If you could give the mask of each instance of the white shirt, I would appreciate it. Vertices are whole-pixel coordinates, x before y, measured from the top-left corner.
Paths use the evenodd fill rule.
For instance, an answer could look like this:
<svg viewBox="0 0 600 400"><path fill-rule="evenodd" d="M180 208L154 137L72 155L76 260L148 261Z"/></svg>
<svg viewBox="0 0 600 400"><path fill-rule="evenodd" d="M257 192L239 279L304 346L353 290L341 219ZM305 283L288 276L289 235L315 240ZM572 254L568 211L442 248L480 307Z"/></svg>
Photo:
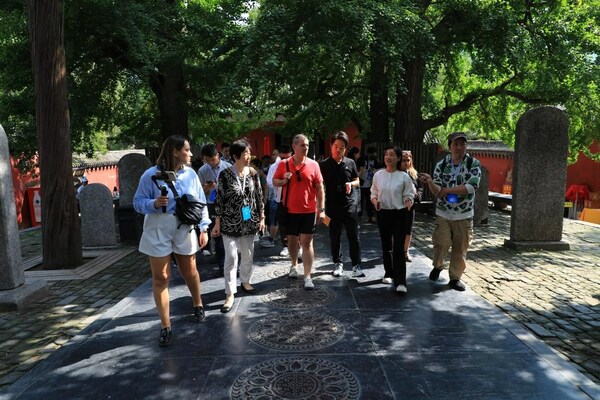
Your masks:
<svg viewBox="0 0 600 400"><path fill-rule="evenodd" d="M390 210L406 208L405 202L408 197L413 203L416 190L412 181L407 173L397 170L391 173L383 169L378 171L374 174L371 189L371 199L377 199L380 203L382 209Z"/></svg>
<svg viewBox="0 0 600 400"><path fill-rule="evenodd" d="M279 203L281 200L282 187L274 187L273 184L273 178L275 173L277 169L278 164L281 162L281 158L278 156L275 161L269 168L267 176L267 184L269 188L270 189L274 190L274 200Z"/></svg>

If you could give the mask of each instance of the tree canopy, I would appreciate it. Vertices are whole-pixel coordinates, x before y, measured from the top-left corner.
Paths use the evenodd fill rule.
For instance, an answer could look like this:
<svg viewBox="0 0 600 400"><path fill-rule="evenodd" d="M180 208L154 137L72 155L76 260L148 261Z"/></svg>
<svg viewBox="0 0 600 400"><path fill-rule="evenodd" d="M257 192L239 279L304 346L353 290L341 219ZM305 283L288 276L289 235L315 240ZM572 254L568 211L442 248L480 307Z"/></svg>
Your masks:
<svg viewBox="0 0 600 400"><path fill-rule="evenodd" d="M281 112L287 117L286 131L320 135L353 121L367 140L422 141L426 134L443 138L448 131L464 130L474 137L513 142L516 120L529 108L540 104L561 106L569 116L571 154L587 150L591 141L600 139L598 80L600 76L600 0L527 0L451 0L437 3L426 0L306 0L299 2L264 0L255 3L241 0L144 0L120 2L101 0L65 0L65 40L73 149L90 153L108 148L157 144L169 133L185 133L198 142L239 136ZM29 56L25 6L22 0L7 0L0 5L0 118L7 131L12 151L18 153L35 151L31 62Z"/></svg>
<svg viewBox="0 0 600 400"><path fill-rule="evenodd" d="M250 68L247 74L250 87L284 112L290 121L316 130L340 125L340 120L355 119L366 137L409 142L421 141L427 132L443 137L448 131L465 130L477 137L513 142L515 122L526 109L538 105L554 105L564 108L570 119L571 151L586 150L592 140L600 138L599 101L600 2L455 0L440 2L423 0L382 2L365 0L340 2L333 0L304 1L293 5L283 0L263 0L257 20L250 28L243 66Z"/></svg>

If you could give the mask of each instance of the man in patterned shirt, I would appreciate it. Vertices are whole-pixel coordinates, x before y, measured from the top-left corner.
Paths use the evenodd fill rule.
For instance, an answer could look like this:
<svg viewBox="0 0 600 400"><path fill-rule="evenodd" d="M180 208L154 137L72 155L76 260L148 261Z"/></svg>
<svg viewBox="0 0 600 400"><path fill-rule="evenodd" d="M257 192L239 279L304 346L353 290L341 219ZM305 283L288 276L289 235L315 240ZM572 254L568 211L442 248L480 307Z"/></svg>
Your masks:
<svg viewBox="0 0 600 400"><path fill-rule="evenodd" d="M473 221L475 192L480 183L481 173L480 161L467 154L467 137L465 133L457 132L448 135L448 145L450 153L437 163L432 177L426 173L420 174L420 180L427 185L436 198L436 226L433 233L434 254L433 261L433 268L428 278L436 282L444 266L444 260L451 246L452 249L449 269L450 287L455 290L464 291L466 287L460 280L466 266L466 257L468 248L473 236Z"/></svg>

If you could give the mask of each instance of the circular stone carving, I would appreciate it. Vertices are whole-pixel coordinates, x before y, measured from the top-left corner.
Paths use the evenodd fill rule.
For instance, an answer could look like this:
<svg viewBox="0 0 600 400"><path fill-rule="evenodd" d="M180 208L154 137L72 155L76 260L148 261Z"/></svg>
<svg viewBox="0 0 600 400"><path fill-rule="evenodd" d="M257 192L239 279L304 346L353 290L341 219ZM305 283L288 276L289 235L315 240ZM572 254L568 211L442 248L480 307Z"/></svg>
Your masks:
<svg viewBox="0 0 600 400"><path fill-rule="evenodd" d="M297 356L268 360L246 370L234 381L231 390L231 399L350 399L358 399L360 394L360 387L356 378L352 373L342 366L334 362L310 357L303 357Z"/></svg>
<svg viewBox="0 0 600 400"><path fill-rule="evenodd" d="M261 296L261 300L266 303L280 308L293 309L307 309L325 305L331 302L335 299L335 292L331 289L323 285L319 285L313 290L308 291L301 287L292 287L276 289Z"/></svg>
<svg viewBox="0 0 600 400"><path fill-rule="evenodd" d="M292 312L271 315L252 324L249 331L249 335L252 341L264 347L278 350L295 351L304 351L324 348L340 340L344 334L344 325L334 318L324 314L305 312Z"/></svg>

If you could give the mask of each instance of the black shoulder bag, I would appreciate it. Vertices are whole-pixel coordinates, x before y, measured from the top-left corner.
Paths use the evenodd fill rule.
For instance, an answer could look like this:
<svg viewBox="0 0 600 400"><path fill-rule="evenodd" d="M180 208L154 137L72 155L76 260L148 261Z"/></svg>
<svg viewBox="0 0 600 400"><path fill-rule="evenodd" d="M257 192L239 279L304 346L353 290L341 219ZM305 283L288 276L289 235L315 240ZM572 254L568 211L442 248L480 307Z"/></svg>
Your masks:
<svg viewBox="0 0 600 400"><path fill-rule="evenodd" d="M178 228L183 224L186 225L197 225L201 222L203 210L206 204L200 201L200 199L191 194L183 194L180 198L175 188L173 182L169 181L165 181L175 196L176 207L175 208L175 214L180 221ZM161 189L156 180L155 184Z"/></svg>

